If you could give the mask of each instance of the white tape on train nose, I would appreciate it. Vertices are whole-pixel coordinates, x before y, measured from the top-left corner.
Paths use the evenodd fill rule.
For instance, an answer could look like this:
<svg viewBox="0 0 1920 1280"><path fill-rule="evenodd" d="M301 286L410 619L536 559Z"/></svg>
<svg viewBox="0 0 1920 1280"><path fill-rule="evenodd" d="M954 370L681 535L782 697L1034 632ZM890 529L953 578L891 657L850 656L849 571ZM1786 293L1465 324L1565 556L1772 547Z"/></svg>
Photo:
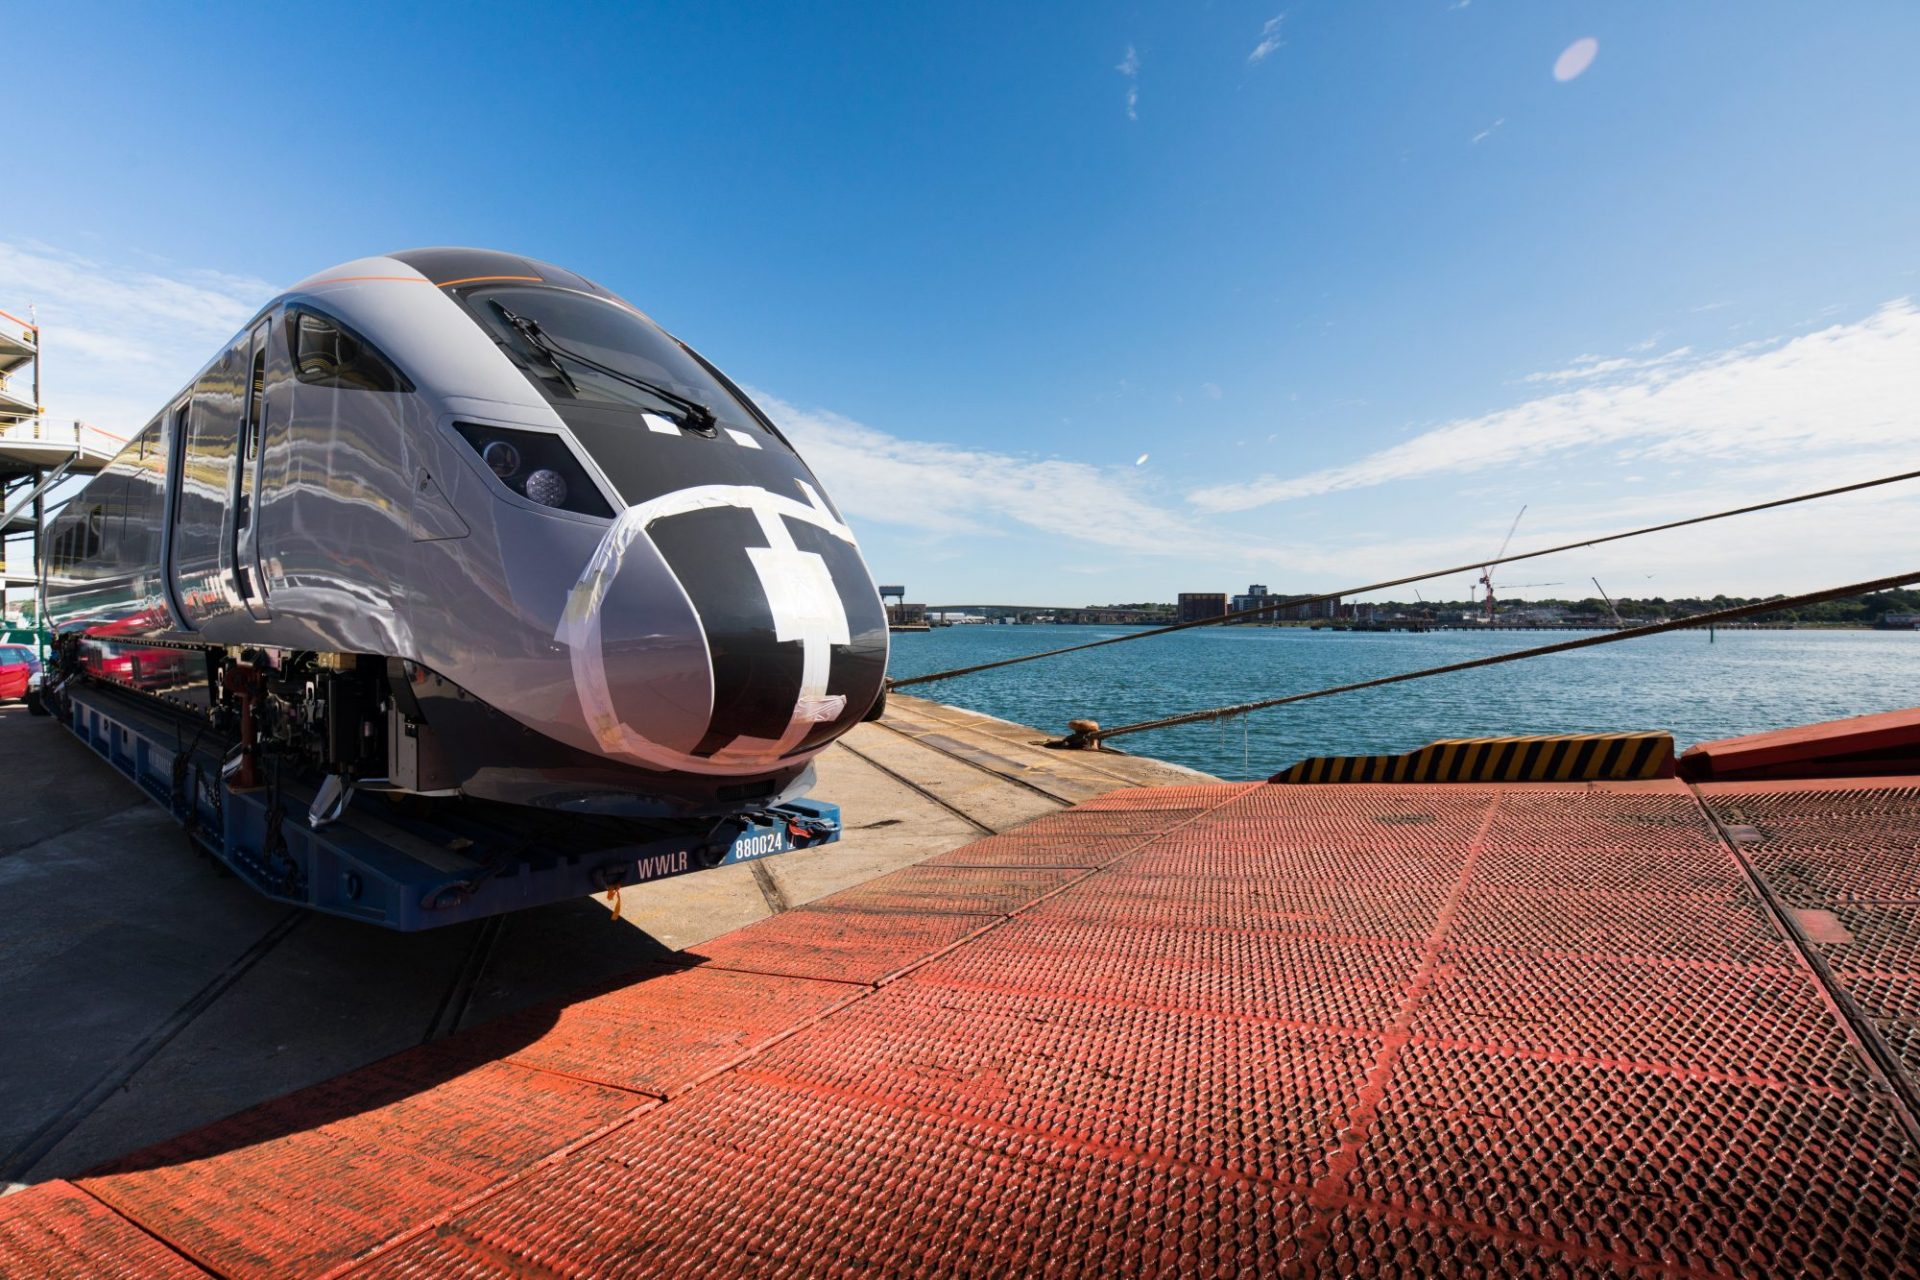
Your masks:
<svg viewBox="0 0 1920 1280"><path fill-rule="evenodd" d="M814 724L835 720L845 707L845 696L827 694L832 645L850 644L849 622L825 561L818 554L798 550L780 517L761 514L761 525L772 546L746 550L760 580L774 620L776 640L801 642L803 655L801 688L786 734L771 748L774 758L797 743Z"/></svg>
<svg viewBox="0 0 1920 1280"><path fill-rule="evenodd" d="M850 625L824 560L818 554L799 550L786 526L787 518L810 524L856 546L851 530L834 516L810 485L796 482L808 501L804 503L756 487L712 485L685 489L624 510L609 527L569 595L554 638L568 646L574 680L586 726L604 751L630 756L655 766L708 774L728 774L777 761L801 741L812 726L837 719L845 711L846 697L826 692L833 644L850 644ZM774 618L777 639L802 644L803 667L801 688L788 726L778 739L737 738L709 758L696 757L649 741L623 721L613 703L602 642L601 612L609 585L616 579L631 545L657 519L720 506L754 513L769 546L747 549Z"/></svg>

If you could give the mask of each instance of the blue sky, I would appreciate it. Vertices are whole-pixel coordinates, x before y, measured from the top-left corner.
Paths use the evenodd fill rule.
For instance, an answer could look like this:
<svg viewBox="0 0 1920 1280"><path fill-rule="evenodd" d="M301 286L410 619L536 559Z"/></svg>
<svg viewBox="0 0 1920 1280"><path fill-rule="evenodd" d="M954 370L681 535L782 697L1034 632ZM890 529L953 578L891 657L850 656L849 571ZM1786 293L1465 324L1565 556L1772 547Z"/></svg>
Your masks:
<svg viewBox="0 0 1920 1280"><path fill-rule="evenodd" d="M1527 544L1920 465L1920 219L1920 79L1910 74L1920 9L1909 4L1309 2L1290 4L648 6L327 7L323 15L249 6L45 6L9 20L33 60L31 131L11 148L15 195L0 219L0 309L36 304L48 328L50 408L120 430L135 427L273 289L336 261L393 248L460 243L511 249L565 264L616 288L767 399L853 519L876 574L934 602L1169 598L1178 590L1317 589L1490 553L1523 502ZM1920 498L1892 492L1811 512L1567 557L1511 576L1638 594L1795 589L1910 569ZM1555 60L1581 39L1598 46L1583 72L1558 79Z"/></svg>

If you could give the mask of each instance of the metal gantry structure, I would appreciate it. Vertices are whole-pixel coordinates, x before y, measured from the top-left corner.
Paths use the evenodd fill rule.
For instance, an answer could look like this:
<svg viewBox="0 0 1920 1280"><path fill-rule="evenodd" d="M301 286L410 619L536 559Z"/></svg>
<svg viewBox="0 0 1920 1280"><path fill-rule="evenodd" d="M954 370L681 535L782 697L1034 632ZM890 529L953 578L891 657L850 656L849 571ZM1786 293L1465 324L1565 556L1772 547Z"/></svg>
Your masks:
<svg viewBox="0 0 1920 1280"><path fill-rule="evenodd" d="M1484 621L1490 625L1495 621L1496 607L1492 573L1493 567L1504 558L1516 530L1527 508L1524 504L1515 517L1493 561L1482 567L1478 579L1479 583L1484 589Z"/></svg>
<svg viewBox="0 0 1920 1280"><path fill-rule="evenodd" d="M84 422L48 423L43 410L42 331L36 320L0 310L0 605L10 610L19 589L34 590L50 493L62 480L100 472L125 442Z"/></svg>

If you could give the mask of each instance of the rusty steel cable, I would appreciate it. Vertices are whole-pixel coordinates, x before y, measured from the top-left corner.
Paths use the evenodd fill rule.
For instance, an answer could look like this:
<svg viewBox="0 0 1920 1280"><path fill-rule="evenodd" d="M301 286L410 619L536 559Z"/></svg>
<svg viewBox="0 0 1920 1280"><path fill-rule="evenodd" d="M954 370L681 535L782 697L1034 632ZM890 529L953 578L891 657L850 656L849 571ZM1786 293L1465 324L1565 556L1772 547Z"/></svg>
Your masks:
<svg viewBox="0 0 1920 1280"><path fill-rule="evenodd" d="M1602 544L1920 478L1920 471L1910 471L1875 479L1552 546L1320 594L1284 598L1259 606L1214 617L1156 627L1119 636L922 675L888 679L887 688L894 689L937 681L1110 645L1263 615L1271 615L1282 609L1327 602L1426 580Z"/></svg>
<svg viewBox="0 0 1920 1280"><path fill-rule="evenodd" d="M1052 745L1084 748L1115 736L1229 717L1277 706L1418 679L1496 665L1679 630L1714 625L1782 610L1920 583L1920 569L1908 573L1715 611L1705 614L1596 635L1341 685L1102 729L1076 733Z"/></svg>

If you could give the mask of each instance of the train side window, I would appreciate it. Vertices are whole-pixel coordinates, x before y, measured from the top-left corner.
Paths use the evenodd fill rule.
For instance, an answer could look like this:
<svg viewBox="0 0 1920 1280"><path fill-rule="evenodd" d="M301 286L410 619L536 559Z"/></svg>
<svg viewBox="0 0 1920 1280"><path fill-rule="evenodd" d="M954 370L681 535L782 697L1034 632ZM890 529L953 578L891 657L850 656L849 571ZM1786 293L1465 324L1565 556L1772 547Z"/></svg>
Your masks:
<svg viewBox="0 0 1920 1280"><path fill-rule="evenodd" d="M252 353L247 391L247 412L245 424L245 458L250 460L257 456L264 417L265 377L268 329L263 325L252 337Z"/></svg>
<svg viewBox="0 0 1920 1280"><path fill-rule="evenodd" d="M121 539L118 560L133 572L139 573L149 558L148 541L148 525L151 505L146 468L138 465L128 476L121 529Z"/></svg>
<svg viewBox="0 0 1920 1280"><path fill-rule="evenodd" d="M127 479L123 471L110 467L103 475L103 503L100 509L99 558L104 565L117 565L123 554L123 529L126 511Z"/></svg>
<svg viewBox="0 0 1920 1280"><path fill-rule="evenodd" d="M387 392L411 392L415 387L382 353L335 319L302 306L287 311L287 337L296 379L306 385Z"/></svg>

